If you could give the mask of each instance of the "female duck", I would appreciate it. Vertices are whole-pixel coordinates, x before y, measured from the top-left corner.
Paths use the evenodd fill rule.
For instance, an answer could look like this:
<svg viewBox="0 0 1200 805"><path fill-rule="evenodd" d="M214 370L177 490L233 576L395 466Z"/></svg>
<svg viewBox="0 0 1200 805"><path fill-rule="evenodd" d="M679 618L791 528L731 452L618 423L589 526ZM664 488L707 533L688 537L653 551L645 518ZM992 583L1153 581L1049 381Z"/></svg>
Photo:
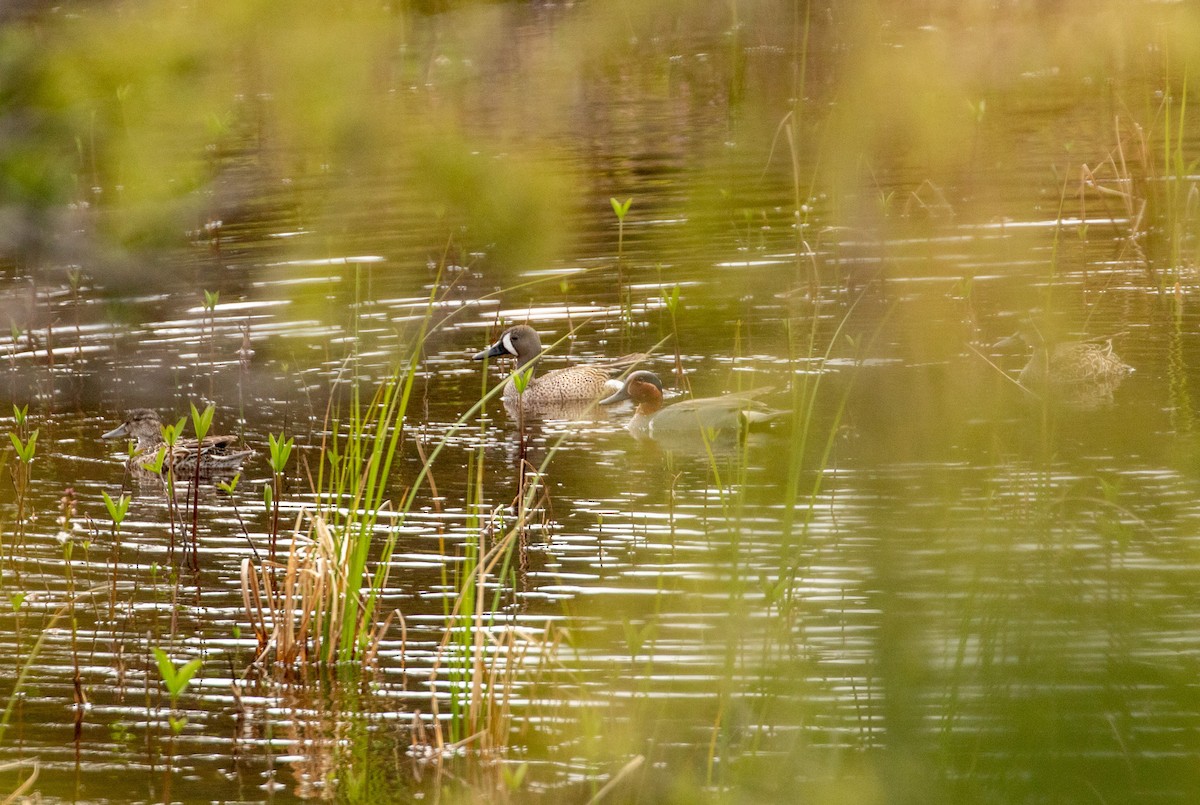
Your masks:
<svg viewBox="0 0 1200 805"><path fill-rule="evenodd" d="M708 398L682 400L664 408L662 382L654 373L644 370L631 373L620 390L600 401L603 406L630 399L636 404L635 414L626 427L636 435L644 434L652 437L678 434L737 429L771 420L788 413L771 409L753 397L759 392L748 392Z"/></svg>
<svg viewBox="0 0 1200 805"><path fill-rule="evenodd" d="M521 402L533 405L550 405L583 401L592 402L620 387L619 382L612 380L612 376L645 358L644 354L631 354L610 362L593 364L580 364L550 371L540 376L531 376L523 393L519 391L512 375L506 381L502 394L505 403L511 405ZM526 325L517 325L506 330L494 344L473 356L474 360L502 357L512 357L516 359L514 374L536 362L541 356L543 349L538 332Z"/></svg>
<svg viewBox="0 0 1200 805"><path fill-rule="evenodd" d="M1033 349L1032 356L1018 375L1019 383L1028 388L1043 386L1066 387L1080 385L1098 385L1115 384L1135 369L1126 364L1114 353L1111 340L1102 343L1077 341L1071 341L1048 345L1036 327L1029 323L1024 323L1016 334L1001 340L997 346L1008 346L1018 341Z"/></svg>
<svg viewBox="0 0 1200 805"><path fill-rule="evenodd" d="M162 463L163 473L172 468L177 477L186 478L195 474L198 460L200 476L225 474L230 475L240 471L243 461L254 453L251 449L235 450L236 436L207 436L202 442L192 439L178 439ZM134 409L129 411L124 422L113 430L103 434L102 439L127 438L137 440L134 450L126 465L134 471L145 472L144 465L154 462L158 451L165 446L162 431L162 423L157 413L148 409Z"/></svg>

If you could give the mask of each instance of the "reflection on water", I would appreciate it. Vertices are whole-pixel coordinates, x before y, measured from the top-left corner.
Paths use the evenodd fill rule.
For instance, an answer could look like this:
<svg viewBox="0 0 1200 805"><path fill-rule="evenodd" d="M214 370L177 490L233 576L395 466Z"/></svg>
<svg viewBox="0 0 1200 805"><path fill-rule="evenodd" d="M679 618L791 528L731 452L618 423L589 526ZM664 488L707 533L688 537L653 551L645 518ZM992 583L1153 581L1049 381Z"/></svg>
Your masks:
<svg viewBox="0 0 1200 805"><path fill-rule="evenodd" d="M1191 801L1200 788L1195 620L1200 581L1192 358L1200 351L1185 215L1170 230L1147 223L1185 180L1131 176L1136 134L1098 105L1091 63L1015 70L1013 87L953 83L975 65L972 12L932 25L897 12L880 53L853 39L851 11L834 7L802 24L781 6L734 25L726 4L661 21L649 7L614 22L603 9L497 4L389 18L372 79L302 69L317 84L340 76L343 107L322 113L320 130L271 132L307 95L241 94L236 125L214 116L211 178L182 211L149 193L147 176L125 175L139 218L107 199L44 220L37 250L26 231L0 285L0 388L29 414L2 418L14 437L0 517L4 593L0 661L20 683L0 746L6 760L37 758L41 797L71 801L434 798L446 788L485 800L587 801L614 777L613 801ZM371 391L414 346L427 319L404 438L375 530L379 545L395 534L376 669L254 667L259 646L242 592L242 560L263 561L275 521L285 528L314 506L328 411ZM789 415L766 432L638 440L625 429L633 411L580 404L512 409L496 395L468 414L503 376L470 360L501 328L520 322L561 343L540 361L539 372L656 347L647 369L700 398L766 387ZM125 472L125 449L99 440L129 408L150 407L170 421L211 402L221 427L257 451L236 484L168 487ZM1018 381L1027 358L989 347L1030 315L1075 341L1110 336L1133 375L1050 391ZM500 539L525 494L537 506L515 562L489 580L469 644L450 641L444 626L479 536ZM451 692L474 658L462 645L481 645L505 692L479 735L449 736L464 703ZM192 685L172 702L152 651L205 663ZM146 85L123 90L129 141L78 145L136 155ZM294 435L297 452L280 480L267 463L268 436ZM924 57L952 84L915 106ZM809 25L808 85L796 88L795 51ZM1140 98L1160 91L1153 77L1111 79ZM167 220L174 242L144 240L147 220ZM82 181L112 195L120 183L99 167ZM610 53L588 24L622 31ZM615 220L609 197L633 198L626 220ZM480 753L486 740L510 747L500 758ZM129 506L117 523L101 495ZM30 767L3 778L13 791ZM20 460L36 429L36 457ZM411 512L394 504L416 489ZM921 161L934 144L945 161Z"/></svg>

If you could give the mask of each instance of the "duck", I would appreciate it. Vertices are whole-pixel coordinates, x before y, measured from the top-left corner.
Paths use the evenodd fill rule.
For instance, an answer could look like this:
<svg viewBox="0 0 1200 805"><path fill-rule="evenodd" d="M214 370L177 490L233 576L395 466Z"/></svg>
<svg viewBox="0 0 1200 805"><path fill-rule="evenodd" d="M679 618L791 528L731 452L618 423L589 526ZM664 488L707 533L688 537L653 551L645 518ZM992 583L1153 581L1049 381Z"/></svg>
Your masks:
<svg viewBox="0 0 1200 805"><path fill-rule="evenodd" d="M1065 387L1089 385L1113 385L1136 370L1124 362L1114 351L1111 339L1102 341L1070 341L1048 344L1037 327L1030 322L1023 323L1016 333L997 342L996 347L1009 347L1016 343L1022 343L1033 350L1030 358L1018 375L1018 382L1026 388L1045 387Z"/></svg>
<svg viewBox="0 0 1200 805"><path fill-rule="evenodd" d="M177 439L169 455L165 456L161 466L163 474L172 469L176 477L185 478L196 475L198 462L200 476L231 475L240 471L245 460L255 453L251 449L235 449L236 437L223 435L205 436L201 442L195 439ZM127 460L127 467L137 472L151 472L146 465L155 462L158 451L166 446L162 433L163 425L159 415L151 409L140 408L129 411L121 425L100 437L107 440L124 438L136 441L133 452Z"/></svg>
<svg viewBox="0 0 1200 805"><path fill-rule="evenodd" d="M509 357L516 358L515 368L503 386L502 399L506 405L549 406L567 403L586 402L592 403L620 388L621 384L614 376L645 359L646 354L634 353L608 362L589 364L578 364L549 371L539 376L531 376L523 392L519 390L514 377L525 367L535 365L544 350L537 330L527 325L517 325L506 329L492 345L474 355L473 360Z"/></svg>
<svg viewBox="0 0 1200 805"><path fill-rule="evenodd" d="M755 398L769 389L763 389L714 397L683 400L664 407L662 381L652 371L640 370L631 373L626 379L621 389L599 401L601 405L610 405L626 400L632 400L636 406L634 416L625 427L635 435L655 438L674 434L740 430L745 427L767 423L790 412L771 409Z"/></svg>

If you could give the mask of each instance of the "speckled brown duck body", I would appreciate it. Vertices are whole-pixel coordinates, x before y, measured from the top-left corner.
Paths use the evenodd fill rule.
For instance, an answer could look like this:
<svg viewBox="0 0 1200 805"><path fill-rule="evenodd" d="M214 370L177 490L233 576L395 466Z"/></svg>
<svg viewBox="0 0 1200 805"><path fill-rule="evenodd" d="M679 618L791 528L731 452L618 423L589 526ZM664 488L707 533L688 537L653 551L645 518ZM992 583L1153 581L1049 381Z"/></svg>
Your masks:
<svg viewBox="0 0 1200 805"><path fill-rule="evenodd" d="M537 361L543 349L538 332L526 325L517 325L506 330L494 344L474 355L473 360L511 356L517 360L513 373L504 384L502 396L507 406L520 404L541 406L596 401L620 387L620 382L612 380L614 375L644 359L645 354L631 354L610 362L574 365L531 377L523 393L518 389L513 376Z"/></svg>
<svg viewBox="0 0 1200 805"><path fill-rule="evenodd" d="M232 475L240 470L245 459L253 455L253 450L236 448L236 436L207 436L202 442L195 439L180 439L176 441L170 455L166 456L162 464L163 472L171 468L177 477L186 478L197 474L197 462L200 477ZM153 463L159 450L165 446L162 434L162 423L157 413L149 409L133 409L127 413L125 421L115 429L102 435L104 439L128 438L136 441L134 452L127 461L127 466L135 472L147 473L146 464Z"/></svg>
<svg viewBox="0 0 1200 805"><path fill-rule="evenodd" d="M1035 346L1032 356L1019 375L1020 382L1024 385L1056 384L1063 385L1110 382L1132 373L1134 368L1124 363L1114 352L1111 340L1103 343L1065 342L1050 346Z"/></svg>
<svg viewBox="0 0 1200 805"><path fill-rule="evenodd" d="M1048 344L1035 326L1028 322L1022 324L1017 333L1001 341L1002 346L1020 342L1033 349L1032 355L1018 375L1019 382L1027 388L1044 387L1066 387L1091 384L1107 384L1116 383L1135 370L1115 354L1111 340L1100 342L1071 341Z"/></svg>

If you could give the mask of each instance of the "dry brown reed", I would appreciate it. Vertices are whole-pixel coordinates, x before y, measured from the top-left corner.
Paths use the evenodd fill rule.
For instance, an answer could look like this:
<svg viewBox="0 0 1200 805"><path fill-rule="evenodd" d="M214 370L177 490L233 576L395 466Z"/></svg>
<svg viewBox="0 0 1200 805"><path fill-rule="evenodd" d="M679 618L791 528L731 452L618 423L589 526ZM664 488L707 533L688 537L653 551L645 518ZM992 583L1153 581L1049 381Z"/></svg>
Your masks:
<svg viewBox="0 0 1200 805"><path fill-rule="evenodd" d="M541 679L548 665L555 660L560 640L552 626L547 623L543 637L515 624L496 624L485 591L499 568L507 566L524 530L526 518L519 518L490 548L481 543L493 532L502 509L496 508L488 525L481 529L479 559L460 582L460 593L446 619L446 628L429 676L431 716L427 724L414 713L412 753L438 761L471 747L477 754L498 757L508 749L513 725L513 705L518 684L523 673L531 680ZM456 699L458 741L448 741L440 719L442 707L437 692L440 677L450 677L450 696ZM535 668L527 668L526 661L532 650L536 656Z"/></svg>
<svg viewBox="0 0 1200 805"><path fill-rule="evenodd" d="M336 539L322 516L302 511L297 516L286 563L267 560L256 564L246 557L241 566L241 584L244 607L257 640L256 663L265 664L270 659L275 665L291 668L313 662L334 664L343 630L361 626L342 622L343 604L350 585L346 570L350 541ZM376 660L379 641L400 612L396 611L378 625L366 627L369 638L362 660L365 666Z"/></svg>
<svg viewBox="0 0 1200 805"><path fill-rule="evenodd" d="M27 796L30 792L40 773L40 763L35 759L6 762L0 765L0 772L15 771L27 766L31 767L28 776L9 794L1 801L0 805L7 805L11 803L27 801Z"/></svg>
<svg viewBox="0 0 1200 805"><path fill-rule="evenodd" d="M1136 123L1123 125L1119 117L1114 120L1115 145L1107 157L1094 167L1081 164L1078 193L1080 201L1081 234L1086 234L1089 221L1106 221L1120 234L1117 261L1137 262L1143 267L1148 281L1164 292L1178 285L1186 272L1193 272L1200 263L1200 188L1194 178L1196 162L1188 162L1185 157L1184 103L1175 106L1165 98L1158 110L1158 117L1151 131Z"/></svg>
<svg viewBox="0 0 1200 805"><path fill-rule="evenodd" d="M1114 120L1115 146L1104 159L1093 167L1085 163L1081 164L1078 188L1081 226L1085 228L1089 220L1104 220L1123 233L1118 260L1141 263L1150 274L1153 270L1144 247L1147 230L1149 204L1147 186L1155 174L1155 162L1143 128L1135 122L1124 131L1119 117ZM1089 209L1089 198L1100 204L1100 215ZM1116 201L1115 209L1109 201Z"/></svg>

